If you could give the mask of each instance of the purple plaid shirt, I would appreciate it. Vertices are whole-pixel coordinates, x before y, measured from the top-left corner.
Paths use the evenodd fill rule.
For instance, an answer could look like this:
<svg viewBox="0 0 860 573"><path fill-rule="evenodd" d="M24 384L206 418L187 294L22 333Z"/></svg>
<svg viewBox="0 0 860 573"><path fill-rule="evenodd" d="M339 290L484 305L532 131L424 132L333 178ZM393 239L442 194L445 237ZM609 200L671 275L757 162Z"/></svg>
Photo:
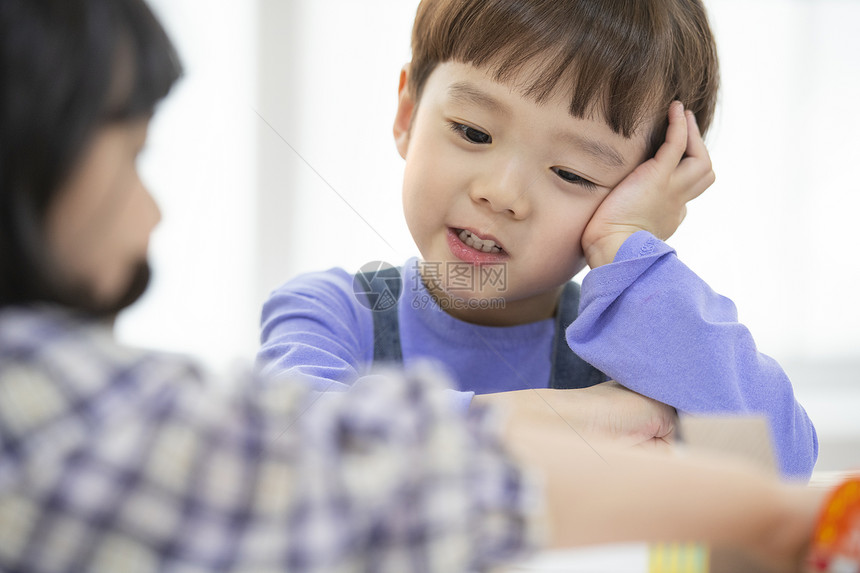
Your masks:
<svg viewBox="0 0 860 573"><path fill-rule="evenodd" d="M368 377L348 392L318 394L293 381L241 381L233 394L218 393L208 377L184 357L120 347L105 327L79 320L59 310L45 309L0 311L0 570L27 572L173 572L224 571L261 572L378 571L481 571L520 555L535 543L535 498L518 468L508 459L484 413L464 418L449 408L440 375L425 367L404 374Z"/></svg>

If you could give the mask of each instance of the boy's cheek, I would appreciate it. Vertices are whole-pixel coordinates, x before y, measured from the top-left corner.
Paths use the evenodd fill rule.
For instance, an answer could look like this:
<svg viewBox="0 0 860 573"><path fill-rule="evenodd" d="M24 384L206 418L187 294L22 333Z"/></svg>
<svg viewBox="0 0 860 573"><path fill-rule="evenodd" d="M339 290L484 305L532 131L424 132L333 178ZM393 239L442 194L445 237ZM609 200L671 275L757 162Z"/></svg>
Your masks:
<svg viewBox="0 0 860 573"><path fill-rule="evenodd" d="M583 234L586 228L601 204L608 194L596 198L588 203L580 205L578 209L563 212L559 218L546 225L554 225L554 228L563 229L564 235L559 242L568 245L577 253L581 253L581 242Z"/></svg>

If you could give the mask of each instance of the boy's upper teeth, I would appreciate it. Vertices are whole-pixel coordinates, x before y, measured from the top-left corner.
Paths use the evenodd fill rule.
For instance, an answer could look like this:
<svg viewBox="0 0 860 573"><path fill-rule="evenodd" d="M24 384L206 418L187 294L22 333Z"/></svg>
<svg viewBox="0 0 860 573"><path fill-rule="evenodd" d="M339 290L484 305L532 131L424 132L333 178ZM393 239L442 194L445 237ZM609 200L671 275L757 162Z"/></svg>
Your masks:
<svg viewBox="0 0 860 573"><path fill-rule="evenodd" d="M477 250L488 253L496 253L501 252L501 248L494 241L481 239L478 236L467 230L460 230L459 237L463 242Z"/></svg>

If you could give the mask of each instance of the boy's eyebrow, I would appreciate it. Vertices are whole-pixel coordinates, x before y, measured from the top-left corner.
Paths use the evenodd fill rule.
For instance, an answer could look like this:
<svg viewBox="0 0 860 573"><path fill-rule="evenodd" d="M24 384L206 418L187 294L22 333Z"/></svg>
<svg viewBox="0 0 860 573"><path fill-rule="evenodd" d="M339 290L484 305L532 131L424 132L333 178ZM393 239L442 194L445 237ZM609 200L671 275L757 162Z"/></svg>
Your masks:
<svg viewBox="0 0 860 573"><path fill-rule="evenodd" d="M455 102L474 105L486 108L491 111L502 114L509 114L509 109L503 103L477 88L467 82L456 82L451 85L448 90L448 94L451 100Z"/></svg>
<svg viewBox="0 0 860 573"><path fill-rule="evenodd" d="M555 133L555 139L561 141L565 142L584 151L595 159L603 163L610 168L617 168L624 167L625 161L619 152L612 146L595 139L590 138L571 132L564 131Z"/></svg>

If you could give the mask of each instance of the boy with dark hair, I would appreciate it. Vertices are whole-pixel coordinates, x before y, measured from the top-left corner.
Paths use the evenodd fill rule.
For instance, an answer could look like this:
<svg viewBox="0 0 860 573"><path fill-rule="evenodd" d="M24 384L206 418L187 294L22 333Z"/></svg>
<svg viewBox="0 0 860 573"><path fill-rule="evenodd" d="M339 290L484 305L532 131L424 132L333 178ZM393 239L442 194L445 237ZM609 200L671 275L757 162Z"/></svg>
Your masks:
<svg viewBox="0 0 860 573"><path fill-rule="evenodd" d="M687 202L705 190L715 177L701 136L713 118L718 84L717 55L704 8L699 0L656 0L652 2L608 2L604 0L424 0L418 8L412 37L413 61L402 70L394 132L397 148L406 161L403 192L405 219L424 260L412 259L398 272L355 276L340 269L300 276L275 291L264 306L259 362L267 371L301 373L323 390L353 383L373 361L411 362L428 356L444 364L457 382L461 408L473 401L509 400L499 394L536 389L547 402L546 415L562 412L590 389L609 379L686 413L737 413L763 415L768 419L783 475L808 479L818 453L814 427L794 397L790 381L777 363L759 352L731 302L718 295L682 264L664 242L684 219ZM580 288L569 280L587 264L592 268ZM398 298L397 304L373 305Z"/></svg>

